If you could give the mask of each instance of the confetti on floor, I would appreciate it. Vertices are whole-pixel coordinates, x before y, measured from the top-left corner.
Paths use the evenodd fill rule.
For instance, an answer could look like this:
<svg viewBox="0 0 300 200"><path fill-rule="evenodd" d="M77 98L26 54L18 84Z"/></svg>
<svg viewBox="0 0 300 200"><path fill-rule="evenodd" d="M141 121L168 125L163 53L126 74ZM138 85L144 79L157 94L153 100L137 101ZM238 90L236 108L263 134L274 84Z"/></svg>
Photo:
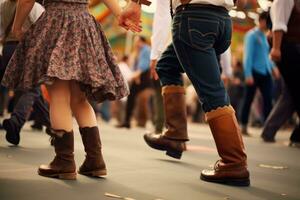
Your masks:
<svg viewBox="0 0 300 200"><path fill-rule="evenodd" d="M277 170L281 170L288 169L288 167L286 166L280 166L270 165L264 164L260 164L259 167L264 168L273 169Z"/></svg>

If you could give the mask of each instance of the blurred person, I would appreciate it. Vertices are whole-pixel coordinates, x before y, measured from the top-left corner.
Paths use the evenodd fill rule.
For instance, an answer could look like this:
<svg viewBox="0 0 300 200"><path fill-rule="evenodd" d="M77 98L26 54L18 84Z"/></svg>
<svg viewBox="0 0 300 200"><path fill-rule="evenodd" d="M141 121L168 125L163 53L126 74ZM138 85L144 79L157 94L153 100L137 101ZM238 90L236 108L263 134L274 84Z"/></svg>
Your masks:
<svg viewBox="0 0 300 200"><path fill-rule="evenodd" d="M273 61L278 62L279 69L284 80L287 88L292 98L298 117L300 117L300 97L299 90L300 80L298 76L300 73L300 69L299 65L300 61L300 31L299 27L300 23L300 0L274 0L271 9L271 17L273 24L272 30L273 32L273 46L270 55ZM291 145L300 143L300 127L299 122L293 131L293 132L290 138Z"/></svg>
<svg viewBox="0 0 300 200"><path fill-rule="evenodd" d="M230 95L231 104L236 111L236 115L239 121L240 119L240 113L242 102L242 101L244 94L245 87L244 84L244 75L242 62L238 61L234 66L233 64L233 74L231 79L229 82L228 91L229 97Z"/></svg>
<svg viewBox="0 0 300 200"><path fill-rule="evenodd" d="M222 69L221 70L221 77L223 81L226 88L228 87L229 82L232 77L233 73L232 71L231 52L231 48L229 47L225 52L220 55L220 65Z"/></svg>
<svg viewBox="0 0 300 200"><path fill-rule="evenodd" d="M247 169L247 157L240 131L233 109L230 105L229 99L223 83L221 79L220 68L217 57L224 52L230 45L232 27L228 10L233 7L234 2L230 0L219 0L215 1L207 0L185 0L179 1L173 0L171 4L172 11L175 11L172 26L172 33L173 41L164 52L156 67L157 72L163 87L164 108L165 112L167 131L162 134L145 134L144 139L149 146L157 150L166 151L169 156L180 159L184 150L184 144L188 139L185 100L185 92L183 86L182 73L186 73L195 87L197 93L203 104L203 109L205 113L216 143L217 149L221 159L217 162L212 170L203 170L201 173L201 179L209 182L214 182L231 185L246 186L250 185L249 172ZM136 21L139 21L141 8L131 2L122 15L127 16ZM224 25L223 28L219 28L220 23Z"/></svg>
<svg viewBox="0 0 300 200"><path fill-rule="evenodd" d="M278 130L283 126L285 122L292 118L293 114L296 110L295 111L295 106L292 98L283 80L280 81L282 81L282 85L281 94L278 99L271 112L266 121L261 135L262 139L266 142L271 142L271 143L275 142L275 136ZM300 132L296 132L300 130L294 129L292 135L299 134L300 134ZM290 139L292 143L293 142L291 137Z"/></svg>
<svg viewBox="0 0 300 200"><path fill-rule="evenodd" d="M154 16L152 27L151 48L151 57L150 55L151 61L150 66L151 70L155 70L157 63L163 52L166 48L169 43L170 43L171 17L169 12L170 10L169 4L169 0L162 0L156 4L156 10ZM160 134L158 133L162 133L164 125L163 101L163 99L161 94L162 90L158 77L153 77L154 95L154 122L155 128L154 132Z"/></svg>
<svg viewBox="0 0 300 200"><path fill-rule="evenodd" d="M126 105L125 118L123 122L119 125L116 127L121 128L130 128L131 126L131 120L136 103L135 105L135 103L138 96L140 94L146 90L152 87L150 76L150 49L149 45L148 45L145 37L141 36L136 36L134 39L134 47L136 48L137 52L137 56L135 60L133 68L133 72L130 83L130 93L128 97ZM145 112L147 112L147 104L144 104L144 107L141 109ZM149 98L146 98L145 101L149 101ZM144 124L139 124L140 126L144 126Z"/></svg>
<svg viewBox="0 0 300 200"><path fill-rule="evenodd" d="M127 97L124 97L123 99L115 101L112 102L112 115L116 117L118 125L119 124L120 124L124 121L126 106ZM130 81L133 73L128 64L129 57L127 55L123 55L119 62L118 63L119 68L127 83L129 84Z"/></svg>
<svg viewBox="0 0 300 200"><path fill-rule="evenodd" d="M262 94L263 100L263 121L267 118L272 108L272 88L273 90L272 72L274 72L276 78L278 78L278 70L272 62L269 57L269 52L270 48L265 33L267 30L267 25L268 13L264 12L259 15L258 25L247 33L245 37L244 52L244 68L246 88L244 99L241 112L241 121L242 133L245 135L249 135L247 128L249 117L250 109L254 98L256 93L256 89L258 88Z"/></svg>
<svg viewBox="0 0 300 200"><path fill-rule="evenodd" d="M38 174L42 176L64 179L76 179L76 169L74 157L74 138L72 113L77 121L86 153L86 158L79 170L80 174L93 177L103 176L107 174L106 166L102 154L102 147L95 113L88 100L100 102L107 100L113 100L122 98L128 94L128 89L114 58L109 44L100 25L88 11L88 0L44 0L46 10L38 20L27 32L23 31L24 22L35 4L34 0L18 0L16 14L12 27L13 32L20 42L6 70L2 82L6 87L16 89L31 89L46 83L50 98L50 116L51 126L48 130L48 134L52 136L52 141L55 151L55 157L49 165L41 165L38 170ZM125 28L134 31L141 31L140 22L134 22L126 16L122 18L122 25L119 17L122 11L116 0L102 0L106 5L119 20L121 25Z"/></svg>
<svg viewBox="0 0 300 200"><path fill-rule="evenodd" d="M20 141L20 132L22 128L25 123L29 118L33 107L33 110L40 119L41 117L42 125L49 126L49 117L48 108L44 101L39 86L26 92L16 91L14 98L16 102L14 104L11 116L3 121L3 128L6 132L6 140L14 145L18 145ZM12 27L14 18L16 11L17 2L13 0L6 0L0 3L1 17L0 27L2 35L1 35L3 46L3 52L4 58L3 63L4 67L4 71L18 44L18 38L15 37L12 32ZM26 30L41 16L45 9L39 4L35 3L31 11L28 16L25 20L24 24L23 29Z"/></svg>

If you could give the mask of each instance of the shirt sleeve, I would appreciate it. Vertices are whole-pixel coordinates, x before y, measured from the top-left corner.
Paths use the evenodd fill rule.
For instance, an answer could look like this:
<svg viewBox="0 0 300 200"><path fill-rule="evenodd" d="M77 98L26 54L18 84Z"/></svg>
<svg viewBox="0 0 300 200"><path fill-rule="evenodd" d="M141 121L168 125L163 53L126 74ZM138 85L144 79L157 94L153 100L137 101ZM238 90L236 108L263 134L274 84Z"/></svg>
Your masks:
<svg viewBox="0 0 300 200"><path fill-rule="evenodd" d="M169 0L159 0L159 3L156 4L156 10L154 16L152 31L151 44L151 59L157 59L160 57L166 46L170 32L171 22L170 9L169 4Z"/></svg>
<svg viewBox="0 0 300 200"><path fill-rule="evenodd" d="M273 25L272 30L275 31L281 30L285 32L287 32L287 28L288 22L292 12L294 5L294 0L275 0L272 5L271 10L271 17Z"/></svg>
<svg viewBox="0 0 300 200"><path fill-rule="evenodd" d="M253 59L254 59L253 55L254 55L255 37L253 33L248 33L245 38L244 51L244 73L246 78L251 77L252 75Z"/></svg>
<svg viewBox="0 0 300 200"><path fill-rule="evenodd" d="M45 10L39 3L35 3L34 6L31 11L29 15L30 20L32 23L36 22L39 17L40 17Z"/></svg>
<svg viewBox="0 0 300 200"><path fill-rule="evenodd" d="M143 72L147 71L150 67L150 52L149 48L145 47L141 50L139 57L138 64L138 69L142 71Z"/></svg>

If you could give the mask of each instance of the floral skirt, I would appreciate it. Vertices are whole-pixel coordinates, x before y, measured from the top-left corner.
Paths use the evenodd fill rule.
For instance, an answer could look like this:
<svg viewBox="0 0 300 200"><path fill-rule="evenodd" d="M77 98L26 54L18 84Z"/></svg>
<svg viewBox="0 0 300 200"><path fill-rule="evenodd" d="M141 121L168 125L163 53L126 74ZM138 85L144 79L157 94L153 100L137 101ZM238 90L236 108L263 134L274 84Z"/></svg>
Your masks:
<svg viewBox="0 0 300 200"><path fill-rule="evenodd" d="M99 102L106 100L113 100L120 99L128 95L129 92L128 87L117 65L109 44L103 32L99 23L89 13L86 4L70 3L53 2L46 5L46 10L38 20L25 34L23 39L19 44L14 54L7 67L2 83L5 86L9 88L27 90L38 86L41 84L52 84L56 79L65 80L72 80L78 82L81 88L85 93L88 99Z"/></svg>

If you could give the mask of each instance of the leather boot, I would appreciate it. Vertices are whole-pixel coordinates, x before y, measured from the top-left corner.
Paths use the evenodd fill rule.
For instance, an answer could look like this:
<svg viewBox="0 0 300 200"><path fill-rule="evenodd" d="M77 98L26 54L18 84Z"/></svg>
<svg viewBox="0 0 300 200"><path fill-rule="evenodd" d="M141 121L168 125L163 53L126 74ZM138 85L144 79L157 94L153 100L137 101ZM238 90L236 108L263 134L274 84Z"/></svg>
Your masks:
<svg viewBox="0 0 300 200"><path fill-rule="evenodd" d="M80 132L85 150L86 154L86 158L84 162L81 166L79 170L80 174L88 176L97 177L105 176L107 173L105 162L104 162L101 149L101 142L98 127L94 126L96 127L90 127L80 128Z"/></svg>
<svg viewBox="0 0 300 200"><path fill-rule="evenodd" d="M219 108L208 113L206 113L206 117L213 135L219 155L222 158L215 164L214 169L210 170L203 170L201 174L201 179L205 181L211 182L215 182L229 185L240 186L250 186L249 172L247 169L247 156L245 152L244 144L242 138L241 132L236 118L234 109L230 106L224 106L226 107Z"/></svg>
<svg viewBox="0 0 300 200"><path fill-rule="evenodd" d="M48 133L51 137L51 142L54 146L56 155L53 161L48 165L41 165L38 170L38 174L42 176L49 177L57 178L61 179L74 180L76 179L76 167L74 159L74 135L73 131L69 132L67 132L63 130L59 130L47 129L47 135Z"/></svg>
<svg viewBox="0 0 300 200"><path fill-rule="evenodd" d="M149 133L144 135L144 139L149 146L157 150L166 151L166 154L174 158L180 159L182 155L182 152L186 150L185 142L189 140L187 132L187 118L185 98L185 89L181 86L164 86L162 89L163 100L164 106L165 120L165 124L167 129L164 133L159 135L154 133Z"/></svg>

